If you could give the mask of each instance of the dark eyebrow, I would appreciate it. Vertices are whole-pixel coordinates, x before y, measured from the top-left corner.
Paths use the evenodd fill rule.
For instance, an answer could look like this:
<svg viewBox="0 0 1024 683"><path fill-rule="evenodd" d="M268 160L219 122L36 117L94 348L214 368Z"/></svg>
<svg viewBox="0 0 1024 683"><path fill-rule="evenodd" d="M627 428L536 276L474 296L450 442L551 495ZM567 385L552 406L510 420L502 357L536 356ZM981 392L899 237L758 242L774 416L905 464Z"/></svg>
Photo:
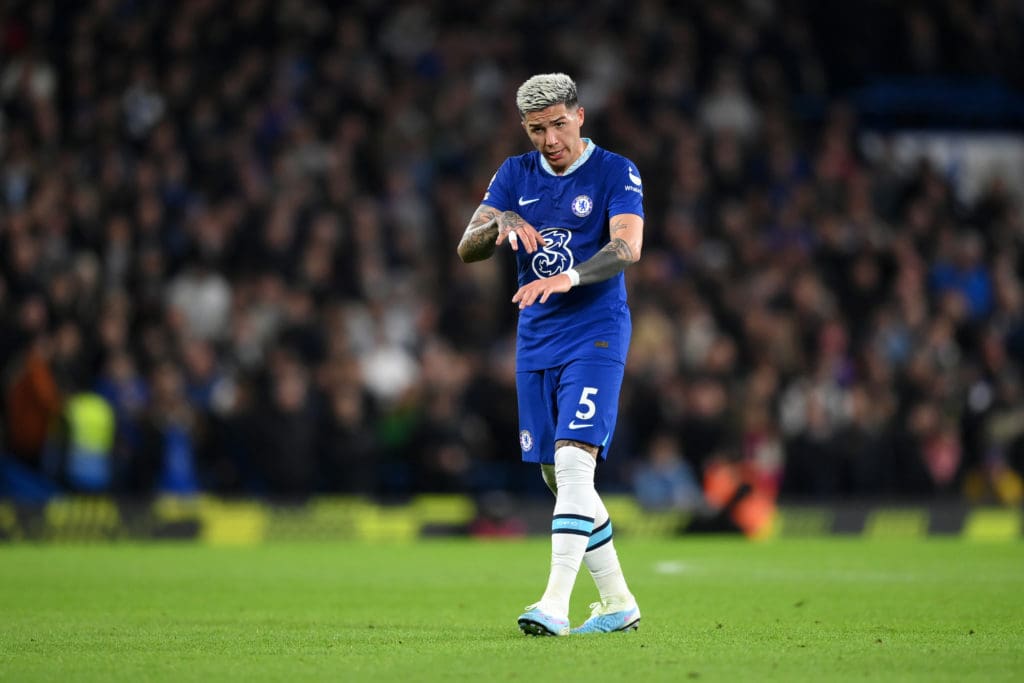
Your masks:
<svg viewBox="0 0 1024 683"><path fill-rule="evenodd" d="M568 118L564 115L563 115L549 122L551 124L555 124ZM532 123L528 125L531 128L543 127L545 125L541 123Z"/></svg>

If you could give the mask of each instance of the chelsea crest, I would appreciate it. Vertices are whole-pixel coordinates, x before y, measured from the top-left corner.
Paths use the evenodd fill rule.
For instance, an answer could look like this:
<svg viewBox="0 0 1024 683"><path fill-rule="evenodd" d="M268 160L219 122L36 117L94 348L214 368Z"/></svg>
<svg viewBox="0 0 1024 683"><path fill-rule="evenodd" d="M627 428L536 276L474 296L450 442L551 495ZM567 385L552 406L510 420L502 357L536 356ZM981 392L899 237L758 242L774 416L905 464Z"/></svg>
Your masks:
<svg viewBox="0 0 1024 683"><path fill-rule="evenodd" d="M587 216L591 213L593 206L593 200L587 195L579 195L572 201L571 208L574 214L578 217L582 218Z"/></svg>
<svg viewBox="0 0 1024 683"><path fill-rule="evenodd" d="M533 447L533 438L531 433L527 430L522 430L519 435L520 439L520 445L523 452L529 452Z"/></svg>

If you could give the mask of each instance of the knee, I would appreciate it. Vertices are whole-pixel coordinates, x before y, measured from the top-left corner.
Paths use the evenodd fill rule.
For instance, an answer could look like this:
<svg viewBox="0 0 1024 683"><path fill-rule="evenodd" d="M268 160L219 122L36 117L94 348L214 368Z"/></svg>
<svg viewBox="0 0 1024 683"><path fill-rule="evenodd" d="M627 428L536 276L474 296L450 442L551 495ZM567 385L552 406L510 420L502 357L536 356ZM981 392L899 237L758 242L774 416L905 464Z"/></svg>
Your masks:
<svg viewBox="0 0 1024 683"><path fill-rule="evenodd" d="M596 465L596 460L595 456L583 449L575 446L562 446L556 450L554 460L555 460L554 469L556 485L560 486L566 484L593 484Z"/></svg>

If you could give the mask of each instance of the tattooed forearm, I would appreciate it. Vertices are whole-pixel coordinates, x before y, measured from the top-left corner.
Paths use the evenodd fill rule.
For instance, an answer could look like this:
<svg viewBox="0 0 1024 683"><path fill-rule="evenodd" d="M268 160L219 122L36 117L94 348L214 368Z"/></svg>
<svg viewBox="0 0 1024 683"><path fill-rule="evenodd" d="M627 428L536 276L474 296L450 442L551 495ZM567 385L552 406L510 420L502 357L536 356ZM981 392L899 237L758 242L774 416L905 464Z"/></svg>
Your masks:
<svg viewBox="0 0 1024 683"><path fill-rule="evenodd" d="M494 253L498 236L520 228L526 224L523 218L514 211L499 212L491 207L480 206L474 214L458 246L458 252L463 261L467 263L487 259Z"/></svg>
<svg viewBox="0 0 1024 683"><path fill-rule="evenodd" d="M462 261L468 263L487 259L495 252L495 243L499 229L499 221L500 215L498 211L489 207L481 206L473 215L458 246L457 250Z"/></svg>
<svg viewBox="0 0 1024 683"><path fill-rule="evenodd" d="M627 266L635 261L632 250L627 242L618 236L614 238L592 257L583 263L576 267L580 285L590 284L606 280L623 271Z"/></svg>

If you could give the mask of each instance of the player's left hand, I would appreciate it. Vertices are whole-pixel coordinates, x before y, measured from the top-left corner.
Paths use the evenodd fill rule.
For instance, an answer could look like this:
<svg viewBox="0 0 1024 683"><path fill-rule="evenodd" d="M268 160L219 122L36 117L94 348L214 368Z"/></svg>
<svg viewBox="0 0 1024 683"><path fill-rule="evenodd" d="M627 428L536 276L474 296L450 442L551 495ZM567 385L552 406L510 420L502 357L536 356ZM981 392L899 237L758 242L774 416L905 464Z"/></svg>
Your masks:
<svg viewBox="0 0 1024 683"><path fill-rule="evenodd" d="M535 280L521 287L512 298L512 303L518 303L521 310L537 302L545 303L551 294L568 292L572 288L572 283L568 275L561 273L554 276Z"/></svg>

